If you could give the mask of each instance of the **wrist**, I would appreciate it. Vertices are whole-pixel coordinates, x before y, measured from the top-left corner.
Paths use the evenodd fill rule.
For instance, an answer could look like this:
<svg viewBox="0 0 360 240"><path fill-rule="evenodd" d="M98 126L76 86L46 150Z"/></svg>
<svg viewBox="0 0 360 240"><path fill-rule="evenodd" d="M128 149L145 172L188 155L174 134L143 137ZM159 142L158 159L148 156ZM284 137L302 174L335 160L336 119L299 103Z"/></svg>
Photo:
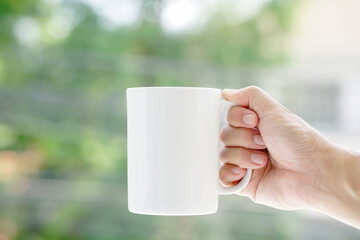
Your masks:
<svg viewBox="0 0 360 240"><path fill-rule="evenodd" d="M315 194L314 203L315 209L353 226L360 227L360 155L357 153L347 151L332 145L327 145L322 161L322 166L319 170L317 181L317 193Z"/></svg>

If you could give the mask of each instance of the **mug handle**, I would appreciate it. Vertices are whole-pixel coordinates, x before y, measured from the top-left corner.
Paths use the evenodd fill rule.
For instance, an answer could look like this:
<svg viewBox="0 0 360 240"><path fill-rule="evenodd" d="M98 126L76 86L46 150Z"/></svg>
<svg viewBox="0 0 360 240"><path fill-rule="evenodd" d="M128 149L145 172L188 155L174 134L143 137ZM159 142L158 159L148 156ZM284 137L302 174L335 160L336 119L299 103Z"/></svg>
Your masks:
<svg viewBox="0 0 360 240"><path fill-rule="evenodd" d="M225 187L220 184L220 182L217 184L219 185L218 189L218 193L221 195L225 195L234 194L244 189L248 184L250 180L252 173L252 169L247 169L245 175L237 185L230 187ZM233 106L237 106L237 105L231 102L224 100L222 100L221 103L221 112L223 112L225 108Z"/></svg>

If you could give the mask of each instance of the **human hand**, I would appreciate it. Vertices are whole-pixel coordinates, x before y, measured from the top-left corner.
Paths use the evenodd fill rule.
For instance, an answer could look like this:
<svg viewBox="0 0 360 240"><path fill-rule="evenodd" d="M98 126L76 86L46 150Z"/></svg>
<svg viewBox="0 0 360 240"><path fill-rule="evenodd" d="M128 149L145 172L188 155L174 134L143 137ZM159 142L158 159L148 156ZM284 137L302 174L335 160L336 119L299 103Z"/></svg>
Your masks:
<svg viewBox="0 0 360 240"><path fill-rule="evenodd" d="M249 87L239 90L223 90L224 98L239 105L230 108L227 117L228 125L222 129L220 137L225 147L221 152L220 159L225 163L220 170L220 179L224 185L233 185L245 175L244 167L253 169L253 175L247 187L238 194L250 197L254 202L277 208L289 210L306 208L321 211L354 226L360 227L360 191L357 183L360 182L360 157L340 149L330 143L316 130L310 126L300 118L289 111L262 90L256 87ZM351 187L344 187L345 183Z"/></svg>

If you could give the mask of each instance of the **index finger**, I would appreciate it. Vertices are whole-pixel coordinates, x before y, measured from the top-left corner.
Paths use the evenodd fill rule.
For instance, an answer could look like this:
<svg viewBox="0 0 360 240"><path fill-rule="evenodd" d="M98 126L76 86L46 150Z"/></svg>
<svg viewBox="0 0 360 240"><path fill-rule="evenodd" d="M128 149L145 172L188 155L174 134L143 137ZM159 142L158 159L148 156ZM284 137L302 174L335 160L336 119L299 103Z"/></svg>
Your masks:
<svg viewBox="0 0 360 240"><path fill-rule="evenodd" d="M224 89L222 93L225 99L243 107L248 108L256 112L260 119L267 113L270 113L276 109L281 105L277 102L269 95L260 88L253 86L248 87L237 90L231 89Z"/></svg>
<svg viewBox="0 0 360 240"><path fill-rule="evenodd" d="M234 127L238 127L253 128L257 126L258 122L258 117L256 113L251 110L248 109L240 106L233 106L228 110L227 115L227 121L230 125Z"/></svg>

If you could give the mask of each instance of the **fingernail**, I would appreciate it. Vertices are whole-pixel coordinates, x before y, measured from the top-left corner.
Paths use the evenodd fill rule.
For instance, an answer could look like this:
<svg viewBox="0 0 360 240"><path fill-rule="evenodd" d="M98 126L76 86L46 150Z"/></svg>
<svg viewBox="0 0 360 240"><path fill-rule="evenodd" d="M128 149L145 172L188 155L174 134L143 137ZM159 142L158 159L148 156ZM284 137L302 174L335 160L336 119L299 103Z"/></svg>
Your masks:
<svg viewBox="0 0 360 240"><path fill-rule="evenodd" d="M231 170L234 174L239 174L243 171L242 170L240 167L234 166L236 167L232 167Z"/></svg>
<svg viewBox="0 0 360 240"><path fill-rule="evenodd" d="M223 92L227 94L235 93L237 90L235 89L223 89Z"/></svg>
<svg viewBox="0 0 360 240"><path fill-rule="evenodd" d="M264 155L260 154L252 154L251 157L251 161L253 161L255 163L260 165L264 163L266 159Z"/></svg>
<svg viewBox="0 0 360 240"><path fill-rule="evenodd" d="M254 138L254 142L258 145L265 146L265 144L261 136L262 135L255 135Z"/></svg>
<svg viewBox="0 0 360 240"><path fill-rule="evenodd" d="M256 120L256 116L253 114L247 114L243 116L243 122L248 125L252 125L254 124Z"/></svg>

